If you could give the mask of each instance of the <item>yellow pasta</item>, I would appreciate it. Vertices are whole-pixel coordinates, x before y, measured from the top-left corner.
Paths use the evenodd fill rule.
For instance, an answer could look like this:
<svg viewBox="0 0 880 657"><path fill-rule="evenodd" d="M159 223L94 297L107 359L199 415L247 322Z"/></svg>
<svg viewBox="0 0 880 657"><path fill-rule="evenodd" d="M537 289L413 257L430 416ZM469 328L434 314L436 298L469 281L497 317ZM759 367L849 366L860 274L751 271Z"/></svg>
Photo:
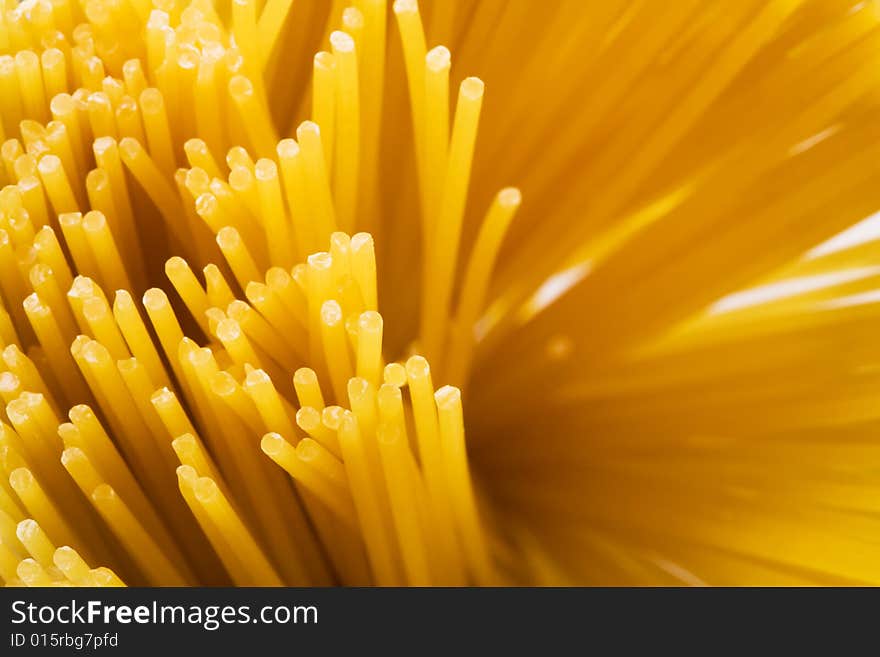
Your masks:
<svg viewBox="0 0 880 657"><path fill-rule="evenodd" d="M461 83L455 115L455 120L450 140L440 206L436 221L430 222L427 228L433 235L432 245L428 252L430 263L426 268L426 276L423 296L432 299L432 303L423 305L422 322L422 333L426 352L432 357L440 350L452 288L454 269L463 218L464 206L475 145L477 126L481 109L484 87L483 82L477 78L467 78Z"/></svg>
<svg viewBox="0 0 880 657"><path fill-rule="evenodd" d="M131 352L146 369L155 387L168 384L168 376L155 346L150 338L142 319L129 293L125 290L117 290L113 305L113 314L119 329L125 338L128 347Z"/></svg>
<svg viewBox="0 0 880 657"><path fill-rule="evenodd" d="M280 580L276 572L215 482L207 477L201 477L193 484L195 499L232 548L238 559L243 562L253 583L264 585L278 585Z"/></svg>
<svg viewBox="0 0 880 657"><path fill-rule="evenodd" d="M336 219L333 202L330 191L329 175L323 155L323 143L319 126L315 122L305 121L297 127L296 134L302 158L302 167L306 184L308 202L311 212L311 219L314 225L313 231L316 236L316 244L323 244L336 227Z"/></svg>
<svg viewBox="0 0 880 657"><path fill-rule="evenodd" d="M336 151L334 158L335 203L339 222L343 229L350 231L354 224L354 212L358 201L357 197L361 142L360 125L362 121L359 96L356 92L359 86L357 55L355 41L350 35L342 31L334 31L330 37L336 68L338 106L337 111L339 116L335 139Z"/></svg>
<svg viewBox="0 0 880 657"><path fill-rule="evenodd" d="M62 162L58 156L49 154L40 159L38 169L40 176L55 213L59 214L77 211L78 205L69 181L62 166Z"/></svg>
<svg viewBox="0 0 880 657"><path fill-rule="evenodd" d="M339 437L348 479L373 572L379 585L392 585L400 583L399 574L393 558L392 538L388 533L384 523L382 510L379 501L382 490L376 488L376 483L372 478L362 435L356 417L350 412L345 412L339 430Z"/></svg>
<svg viewBox="0 0 880 657"><path fill-rule="evenodd" d="M300 450L295 448L280 435L273 432L265 435L261 442L261 448L270 458L283 468L296 480L300 482L336 515L350 527L355 527L357 522L353 504L347 488L336 486L325 478L315 467L298 456Z"/></svg>
<svg viewBox="0 0 880 657"><path fill-rule="evenodd" d="M347 382L353 376L353 371L346 338L341 307L334 299L323 302L321 309L321 338L324 348L324 354L330 374L330 379L337 399L345 399Z"/></svg>
<svg viewBox="0 0 880 657"><path fill-rule="evenodd" d="M72 584L79 586L88 586L92 581L90 569L77 552L72 548L68 546L58 547L53 555L53 563L64 575Z"/></svg>
<svg viewBox="0 0 880 657"><path fill-rule="evenodd" d="M332 54L324 50L315 54L313 61L313 83L312 114L316 123L322 127L322 142L324 149L325 164L332 170L334 153L336 122L336 60Z"/></svg>
<svg viewBox="0 0 880 657"><path fill-rule="evenodd" d="M404 436L397 425L383 425L379 431L379 447L395 527L403 558L405 572L408 584L418 586L430 586L431 576L428 564L427 545L421 526L421 511L419 507L413 467Z"/></svg>
<svg viewBox="0 0 880 657"><path fill-rule="evenodd" d="M254 170L259 201L259 216L263 217L265 229L270 237L268 246L271 263L278 265L293 266L295 247L287 218L281 193L281 184L277 166L273 160L267 159L261 159L256 162Z"/></svg>
<svg viewBox="0 0 880 657"><path fill-rule="evenodd" d="M15 492L22 501L28 512L46 530L56 543L78 543L76 535L65 519L57 510L30 470L26 468L18 468L9 474L10 484Z"/></svg>
<svg viewBox="0 0 880 657"><path fill-rule="evenodd" d="M95 135L108 136L115 139L119 137L112 104L106 94L102 92L94 92L88 96L87 103L88 120L93 134Z"/></svg>
<svg viewBox="0 0 880 657"><path fill-rule="evenodd" d="M62 333L70 339L75 335L76 328L73 314L62 291L62 284L50 266L42 263L38 263L32 266L29 273L29 281L35 292L54 312Z"/></svg>
<svg viewBox="0 0 880 657"><path fill-rule="evenodd" d="M179 257L171 257L165 264L165 273L177 292L183 300L191 314L196 320L201 328L207 333L207 319L205 314L209 307L208 297L185 260Z"/></svg>
<svg viewBox="0 0 880 657"><path fill-rule="evenodd" d="M252 256L243 242L240 234L234 227L226 226L218 231L216 241L234 274L240 287L246 287L248 283L260 279L259 270Z"/></svg>
<svg viewBox="0 0 880 657"><path fill-rule="evenodd" d="M142 91L139 96L139 103L143 116L144 128L149 149L151 155L160 169L165 172L170 172L176 169L170 128L163 97L157 89L147 88Z"/></svg>
<svg viewBox="0 0 880 657"><path fill-rule="evenodd" d="M172 584L182 584L186 578L179 570L179 566L171 562L129 509L110 486L102 484L91 493L92 502L117 537L131 552L134 547L134 556L146 571L161 581L166 581Z"/></svg>
<svg viewBox="0 0 880 657"><path fill-rule="evenodd" d="M28 587L49 587L53 586L53 581L49 575L41 565L35 560L29 558L20 561L16 569L16 573L19 579Z"/></svg>
<svg viewBox="0 0 880 657"><path fill-rule="evenodd" d="M294 372L293 381L298 399L301 407L312 407L319 411L324 409L324 399L316 373L311 368L299 368Z"/></svg>
<svg viewBox="0 0 880 657"><path fill-rule="evenodd" d="M83 217L82 226L86 239L93 254L105 286L115 288L130 288L131 286L126 270L110 229L106 218L102 212L93 211L88 213Z"/></svg>
<svg viewBox="0 0 880 657"><path fill-rule="evenodd" d="M424 187L424 202L426 220L424 232L427 240L433 235L438 217L438 213L443 202L443 187L446 176L446 168L449 146L449 73L451 65L451 54L445 46L437 46L426 53L424 57L424 71L421 75L425 82L424 103Z"/></svg>
<svg viewBox="0 0 880 657"><path fill-rule="evenodd" d="M878 268L878 16L873 2L799 0L735 3L558 2L552 7L507 0L356 0L321 4L273 0L76 3L62 0L3 6L0 28L0 582L15 586L223 585L862 584L880 581L871 545L876 535L876 332Z"/></svg>

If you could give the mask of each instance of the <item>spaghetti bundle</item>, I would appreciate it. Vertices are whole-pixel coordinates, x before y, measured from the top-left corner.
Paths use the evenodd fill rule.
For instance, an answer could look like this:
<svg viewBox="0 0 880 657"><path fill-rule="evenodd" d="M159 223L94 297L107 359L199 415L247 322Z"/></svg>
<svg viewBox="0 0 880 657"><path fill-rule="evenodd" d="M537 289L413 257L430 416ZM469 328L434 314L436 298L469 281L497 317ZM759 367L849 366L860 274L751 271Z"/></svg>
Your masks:
<svg viewBox="0 0 880 657"><path fill-rule="evenodd" d="M0 537L0 577L6 585L447 585L613 583L876 583L880 570L873 556L877 369L871 336L877 306L876 219L841 233L878 209L876 68L880 30L876 3L834 0L709 3L562 2L552 10L524 2L332 2L171 0L0 0Z"/></svg>
<svg viewBox="0 0 880 657"><path fill-rule="evenodd" d="M386 364L372 235L355 230L365 164L376 160L378 107L369 89L381 87L385 8L377 1L343 12L340 28L328 36L332 51L317 55L313 111L323 122L302 121L292 138L279 140L268 111L260 35L274 29L269 5L258 23L253 1L231 5L232 35L211 5L195 3L171 10L119 4L21 5L4 14L32 40L15 57L21 116L3 116L20 133L3 144L10 163L4 201L4 296L24 311L6 315L4 400L4 579L10 585L142 583L164 585L230 582L237 585L332 584L430 585L498 582L467 461L459 388L435 385L428 361L419 355ZM470 77L463 82L453 135L430 155L432 171L441 178L450 160L446 219L461 225L468 175L456 158L471 160L483 83ZM39 51L47 37L32 16L47 8L50 27L67 12L86 19L68 33L53 33L56 47ZM160 237L173 252L161 272L180 307L160 287L146 287L156 273L150 250ZM480 312L488 271L471 275L472 316ZM416 41L424 41L416 7L401 8ZM505 222L519 201L493 205L489 223ZM474 265L491 268L497 236ZM208 261L200 281L187 260ZM452 248L442 266L454 266L456 239L443 238ZM450 291L446 276L429 284ZM444 313L429 326L443 333Z"/></svg>

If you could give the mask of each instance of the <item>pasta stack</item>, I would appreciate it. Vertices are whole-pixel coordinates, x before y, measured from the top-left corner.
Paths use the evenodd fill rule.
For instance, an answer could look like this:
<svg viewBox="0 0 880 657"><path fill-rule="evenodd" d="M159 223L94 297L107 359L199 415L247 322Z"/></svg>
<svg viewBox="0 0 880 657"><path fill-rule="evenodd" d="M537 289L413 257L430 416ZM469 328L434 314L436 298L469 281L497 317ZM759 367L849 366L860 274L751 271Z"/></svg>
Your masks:
<svg viewBox="0 0 880 657"><path fill-rule="evenodd" d="M278 139L267 102L264 72L284 7L265 6L258 21L254 0L231 4L231 34L210 2L161 8L99 1L84 4L24 3L6 12L14 93L4 105L4 124L20 134L5 141L3 296L12 303L4 314L4 422L3 579L12 585L145 583L155 585L459 584L497 582L468 467L460 390L434 384L428 361L420 355L385 364L372 235L346 233L370 224L360 213L362 185L376 159L385 22L384 2L368 2L342 11L340 28L328 35L332 51L316 55L311 120L300 123L293 138ZM462 81L451 136L434 119L424 131L425 191L445 249L426 270L425 289L446 299L427 311L425 343L438 350L447 337L446 314L483 90L480 79ZM417 6L400 2L397 13L411 46L413 103L432 111L448 104L449 53L442 47L427 54ZM520 200L515 190L504 190L489 211L483 245L465 285L470 323L479 312L500 234ZM182 304L177 309L162 288L146 287L156 274L151 249L179 252L164 263L164 275ZM469 341L458 338L459 368L466 366ZM187 262L205 262L202 284Z"/></svg>

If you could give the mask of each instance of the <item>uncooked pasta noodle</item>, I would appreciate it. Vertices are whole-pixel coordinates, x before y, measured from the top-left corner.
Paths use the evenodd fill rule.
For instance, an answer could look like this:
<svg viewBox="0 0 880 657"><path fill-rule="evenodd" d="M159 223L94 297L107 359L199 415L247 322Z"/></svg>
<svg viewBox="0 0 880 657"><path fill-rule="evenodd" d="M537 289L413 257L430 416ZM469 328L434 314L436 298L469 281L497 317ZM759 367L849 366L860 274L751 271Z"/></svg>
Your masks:
<svg viewBox="0 0 880 657"><path fill-rule="evenodd" d="M880 207L878 176L880 12L872 0L581 2L358 0L0 0L0 580L8 586L663 584L785 584L877 582L877 491L876 223L839 235Z"/></svg>

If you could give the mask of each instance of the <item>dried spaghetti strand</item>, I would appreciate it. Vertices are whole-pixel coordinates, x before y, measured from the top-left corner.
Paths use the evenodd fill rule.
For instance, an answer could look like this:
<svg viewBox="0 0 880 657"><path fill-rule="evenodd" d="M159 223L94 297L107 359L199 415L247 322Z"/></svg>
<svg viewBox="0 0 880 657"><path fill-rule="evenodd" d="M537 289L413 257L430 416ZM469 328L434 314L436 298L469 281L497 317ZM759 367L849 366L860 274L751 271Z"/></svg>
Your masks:
<svg viewBox="0 0 880 657"><path fill-rule="evenodd" d="M353 528L357 528L357 520L353 504L347 489L335 485L324 477L312 466L298 457L298 451L278 433L268 433L263 436L261 443L261 450L287 472L295 480L299 482L314 495L341 520L348 526Z"/></svg>
<svg viewBox="0 0 880 657"><path fill-rule="evenodd" d="M337 69L338 124L336 130L336 151L334 155L334 186L336 206L340 225L344 230L351 230L354 225L355 210L358 200L361 148L361 109L357 54L355 50L355 41L348 33L336 31L329 36Z"/></svg>
<svg viewBox="0 0 880 657"><path fill-rule="evenodd" d="M434 394L438 412L442 458L447 477L449 495L463 549L468 558L470 571L479 583L489 583L495 580L488 548L481 523L468 467L464 436L464 428L460 390L451 386L444 386Z"/></svg>
<svg viewBox="0 0 880 657"><path fill-rule="evenodd" d="M482 224L465 271L454 323L449 356L447 375L450 380L463 384L474 344L474 326L484 305L492 270L506 230L521 202L521 194L517 188L505 188L497 194Z"/></svg>
<svg viewBox="0 0 880 657"><path fill-rule="evenodd" d="M125 545L130 553L152 582L182 586L187 583L188 578L184 571L180 571L180 563L173 563L157 544L124 502L108 484L102 484L92 492L91 497L93 503L116 537Z"/></svg>
<svg viewBox="0 0 880 657"><path fill-rule="evenodd" d="M193 489L195 499L216 527L235 555L247 568L251 585L280 586L282 583L277 573L249 531L213 479L201 476L194 484Z"/></svg>
<svg viewBox="0 0 880 657"><path fill-rule="evenodd" d="M443 186L441 209L432 231L434 236L425 269L425 283L422 296L421 333L424 348L429 358L437 356L444 347L449 309L453 286L453 276L458 256L458 250L478 124L482 103L484 87L482 80L471 77L464 80L460 86Z"/></svg>
<svg viewBox="0 0 880 657"><path fill-rule="evenodd" d="M376 581L379 585L388 586L398 585L402 580L393 558L392 538L387 534L383 521L381 508L378 503L378 496L371 477L366 453L357 420L351 412L346 411L343 415L339 429L339 440L343 454L345 467L360 526L363 534L371 567Z"/></svg>

